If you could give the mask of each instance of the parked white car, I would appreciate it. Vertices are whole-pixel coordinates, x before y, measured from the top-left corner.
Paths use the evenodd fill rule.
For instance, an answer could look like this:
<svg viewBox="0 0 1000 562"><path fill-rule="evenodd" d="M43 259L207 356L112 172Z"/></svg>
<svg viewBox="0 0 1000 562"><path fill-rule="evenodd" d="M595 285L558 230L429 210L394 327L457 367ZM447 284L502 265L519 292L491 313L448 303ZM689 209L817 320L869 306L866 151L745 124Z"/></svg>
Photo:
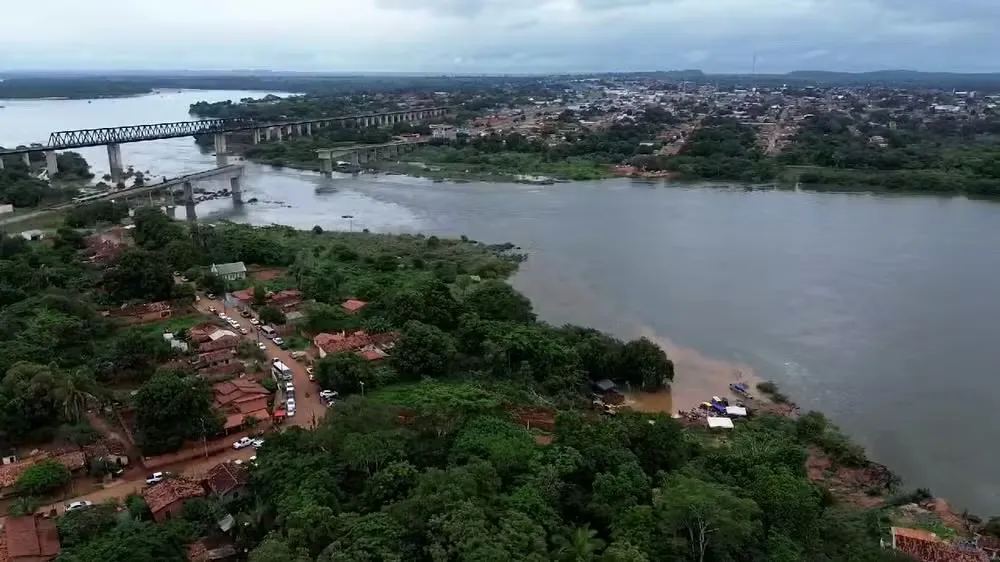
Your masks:
<svg viewBox="0 0 1000 562"><path fill-rule="evenodd" d="M266 345L262 342L257 342L257 347L262 351L266 351L267 349Z"/></svg>
<svg viewBox="0 0 1000 562"><path fill-rule="evenodd" d="M146 478L146 485L153 485L158 483L164 480L170 473L168 472L155 472Z"/></svg>
<svg viewBox="0 0 1000 562"><path fill-rule="evenodd" d="M295 415L296 405L294 398L288 398L286 402L286 411L288 416L290 417Z"/></svg>
<svg viewBox="0 0 1000 562"><path fill-rule="evenodd" d="M319 392L319 397L325 401L330 401L334 399L334 398L338 396L338 392L330 390L323 390Z"/></svg>
<svg viewBox="0 0 1000 562"><path fill-rule="evenodd" d="M81 501L77 501L70 503L66 504L65 510L68 512L93 506L93 502L86 500Z"/></svg>
<svg viewBox="0 0 1000 562"><path fill-rule="evenodd" d="M253 440L248 437L243 437L233 443L233 448L237 450L253 445Z"/></svg>
<svg viewBox="0 0 1000 562"><path fill-rule="evenodd" d="M252 444L255 449L261 447L264 443L264 439L260 438L252 440Z"/></svg>

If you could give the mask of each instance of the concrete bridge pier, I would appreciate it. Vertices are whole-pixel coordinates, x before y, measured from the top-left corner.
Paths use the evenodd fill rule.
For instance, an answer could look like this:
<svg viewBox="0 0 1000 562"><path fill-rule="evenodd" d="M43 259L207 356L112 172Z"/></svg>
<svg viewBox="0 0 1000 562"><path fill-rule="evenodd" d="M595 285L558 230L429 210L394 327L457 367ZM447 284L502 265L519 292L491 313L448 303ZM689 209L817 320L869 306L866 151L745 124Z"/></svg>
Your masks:
<svg viewBox="0 0 1000 562"><path fill-rule="evenodd" d="M189 180L183 183L183 194L182 199L185 206L187 220L192 222L197 220L193 187L192 183Z"/></svg>
<svg viewBox="0 0 1000 562"><path fill-rule="evenodd" d="M355 151L350 154L351 161L350 159L350 164L352 172L355 172L360 169L360 160L358 152Z"/></svg>
<svg viewBox="0 0 1000 562"><path fill-rule="evenodd" d="M5 166L3 157L1 155L0 157L0 171L4 170Z"/></svg>
<svg viewBox="0 0 1000 562"><path fill-rule="evenodd" d="M266 128L264 131L264 140L269 142L272 138L272 128Z"/></svg>
<svg viewBox="0 0 1000 562"><path fill-rule="evenodd" d="M26 167L30 168L30 157L29 153L22 153L21 158L22 156L22 161Z"/></svg>
<svg viewBox="0 0 1000 562"><path fill-rule="evenodd" d="M123 167L120 144L114 143L109 143L107 146L111 179L113 185L117 185L122 181L123 171Z"/></svg>
<svg viewBox="0 0 1000 562"><path fill-rule="evenodd" d="M234 176L230 178L230 187L232 199L234 204L238 206L243 204L241 181L241 176Z"/></svg>
<svg viewBox="0 0 1000 562"><path fill-rule="evenodd" d="M302 124L297 124L296 127L296 135L299 137L303 136L303 131Z"/></svg>
<svg viewBox="0 0 1000 562"><path fill-rule="evenodd" d="M225 133L216 133L214 136L214 140L216 156L216 167L222 167L228 165L227 150L227 146Z"/></svg>
<svg viewBox="0 0 1000 562"><path fill-rule="evenodd" d="M46 163L46 169L50 180L59 172L58 165L57 155L55 151L45 151Z"/></svg>
<svg viewBox="0 0 1000 562"><path fill-rule="evenodd" d="M326 177L331 177L333 169L333 161L331 151L327 150L328 151L317 151L317 154L320 161L320 170L322 175Z"/></svg>
<svg viewBox="0 0 1000 562"><path fill-rule="evenodd" d="M308 136L312 136L312 123L307 123L306 126L306 135Z"/></svg>
<svg viewBox="0 0 1000 562"><path fill-rule="evenodd" d="M252 141L254 145L255 145L259 144L260 140L260 130L258 129L253 129L252 132Z"/></svg>

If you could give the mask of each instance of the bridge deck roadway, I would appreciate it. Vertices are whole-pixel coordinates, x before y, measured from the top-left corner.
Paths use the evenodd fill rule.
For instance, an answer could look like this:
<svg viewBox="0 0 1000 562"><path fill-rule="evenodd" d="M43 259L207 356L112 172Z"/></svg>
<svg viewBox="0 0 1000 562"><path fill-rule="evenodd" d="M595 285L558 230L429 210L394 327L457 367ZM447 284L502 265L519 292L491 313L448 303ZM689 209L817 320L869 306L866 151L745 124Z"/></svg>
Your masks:
<svg viewBox="0 0 1000 562"><path fill-rule="evenodd" d="M389 116L437 112L444 115L453 108L446 106L439 107L420 108L387 112L316 118L292 121L276 122L259 122L248 119L212 119L103 128L55 132L51 133L47 144L0 150L0 156L56 150L64 150L78 148L186 137L196 135L222 133L322 123L357 121Z"/></svg>

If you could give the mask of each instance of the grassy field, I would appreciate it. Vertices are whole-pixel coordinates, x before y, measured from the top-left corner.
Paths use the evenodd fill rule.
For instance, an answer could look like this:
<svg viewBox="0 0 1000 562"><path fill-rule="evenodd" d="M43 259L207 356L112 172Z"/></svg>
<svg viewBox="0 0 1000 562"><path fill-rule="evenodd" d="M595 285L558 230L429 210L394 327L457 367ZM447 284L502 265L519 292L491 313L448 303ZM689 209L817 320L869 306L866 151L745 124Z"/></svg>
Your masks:
<svg viewBox="0 0 1000 562"><path fill-rule="evenodd" d="M188 329L200 323L211 320L211 319L201 314L191 314L183 316L173 317L160 321L136 327L143 331L153 333L163 333L168 331L174 333Z"/></svg>

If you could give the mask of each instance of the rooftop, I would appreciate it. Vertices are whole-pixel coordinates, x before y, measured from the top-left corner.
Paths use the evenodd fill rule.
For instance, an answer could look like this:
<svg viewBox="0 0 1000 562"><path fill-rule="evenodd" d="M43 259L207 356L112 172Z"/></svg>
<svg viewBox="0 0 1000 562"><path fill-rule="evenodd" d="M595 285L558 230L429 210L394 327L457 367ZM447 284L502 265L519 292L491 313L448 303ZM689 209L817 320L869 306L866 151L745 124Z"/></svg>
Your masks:
<svg viewBox="0 0 1000 562"><path fill-rule="evenodd" d="M170 478L143 490L141 494L149 507L151 512L155 514L177 501L205 496L205 492L201 485L193 481L182 478Z"/></svg>
<svg viewBox="0 0 1000 562"><path fill-rule="evenodd" d="M225 275L239 273L246 273L247 269L243 262L238 262L219 264L214 264L210 267L212 272L218 275Z"/></svg>
<svg viewBox="0 0 1000 562"><path fill-rule="evenodd" d="M4 525L0 542L0 560L6 561L21 558L26 558L34 561L54 559L60 552L60 545L57 527L54 520L41 518L36 516L8 518Z"/></svg>
<svg viewBox="0 0 1000 562"><path fill-rule="evenodd" d="M215 495L223 495L245 485L248 479L248 474L245 468L230 462L222 462L211 468L206 475L205 480L206 485Z"/></svg>

